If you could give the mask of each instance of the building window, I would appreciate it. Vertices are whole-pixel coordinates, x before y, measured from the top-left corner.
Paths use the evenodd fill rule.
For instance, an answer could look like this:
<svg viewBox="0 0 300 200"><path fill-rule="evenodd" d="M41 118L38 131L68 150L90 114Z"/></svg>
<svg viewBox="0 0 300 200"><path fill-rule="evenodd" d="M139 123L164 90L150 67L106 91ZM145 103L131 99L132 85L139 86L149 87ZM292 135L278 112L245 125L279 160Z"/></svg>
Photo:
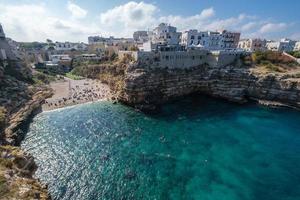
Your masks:
<svg viewBox="0 0 300 200"><path fill-rule="evenodd" d="M192 40L196 39L195 38L192 34L191 39Z"/></svg>

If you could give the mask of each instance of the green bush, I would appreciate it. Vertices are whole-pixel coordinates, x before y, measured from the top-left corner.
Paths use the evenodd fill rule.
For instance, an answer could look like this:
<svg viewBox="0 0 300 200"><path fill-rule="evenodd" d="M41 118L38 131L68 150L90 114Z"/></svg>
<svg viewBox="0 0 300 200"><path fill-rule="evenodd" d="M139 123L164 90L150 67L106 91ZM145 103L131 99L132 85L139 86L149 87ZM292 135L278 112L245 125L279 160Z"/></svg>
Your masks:
<svg viewBox="0 0 300 200"><path fill-rule="evenodd" d="M50 75L45 74L40 72L36 72L38 73L34 74L32 79L33 79L34 84L41 85L45 84L49 84L50 82L55 80L55 77Z"/></svg>
<svg viewBox="0 0 300 200"><path fill-rule="evenodd" d="M291 55L297 58L300 58L300 51L292 51L294 52L290 52L290 56Z"/></svg>
<svg viewBox="0 0 300 200"><path fill-rule="evenodd" d="M66 73L66 77L67 77L74 80L81 80L85 77L79 76L78 75L71 73L73 72L68 72L70 73Z"/></svg>

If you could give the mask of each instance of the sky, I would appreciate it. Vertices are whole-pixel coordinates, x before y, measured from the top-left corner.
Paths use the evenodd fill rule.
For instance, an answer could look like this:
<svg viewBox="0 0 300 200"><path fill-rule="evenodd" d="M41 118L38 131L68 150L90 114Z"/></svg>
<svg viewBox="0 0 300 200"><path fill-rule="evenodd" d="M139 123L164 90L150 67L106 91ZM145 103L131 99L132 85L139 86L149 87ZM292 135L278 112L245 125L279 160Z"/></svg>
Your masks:
<svg viewBox="0 0 300 200"><path fill-rule="evenodd" d="M22 41L27 42L34 41L38 41L42 42L50 39L54 41L87 42L87 37L93 35L123 37L132 37L132 33L137 30L151 30L160 23L164 22L177 27L178 31L182 31L192 29L197 29L201 31L212 31L224 29L241 32L241 38L263 38L277 40L281 38L287 38L300 40L300 1L296 0L181 0L146 0L142 1L108 0L0 0L0 21L7 36L17 41Z"/></svg>

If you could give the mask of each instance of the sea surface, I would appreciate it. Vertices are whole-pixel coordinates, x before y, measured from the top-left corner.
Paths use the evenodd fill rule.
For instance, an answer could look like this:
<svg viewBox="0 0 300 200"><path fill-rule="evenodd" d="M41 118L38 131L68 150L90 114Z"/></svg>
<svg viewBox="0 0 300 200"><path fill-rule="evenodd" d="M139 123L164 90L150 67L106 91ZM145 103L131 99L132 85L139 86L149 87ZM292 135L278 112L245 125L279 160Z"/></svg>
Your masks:
<svg viewBox="0 0 300 200"><path fill-rule="evenodd" d="M82 105L39 114L33 119L22 147L33 155L39 167L35 176L48 185L53 199L74 200L141 200L161 200L300 200L300 112L285 108L274 109L252 104L242 105L234 104L219 100L195 96L181 99L164 105L158 114L147 115L124 105L101 102Z"/></svg>

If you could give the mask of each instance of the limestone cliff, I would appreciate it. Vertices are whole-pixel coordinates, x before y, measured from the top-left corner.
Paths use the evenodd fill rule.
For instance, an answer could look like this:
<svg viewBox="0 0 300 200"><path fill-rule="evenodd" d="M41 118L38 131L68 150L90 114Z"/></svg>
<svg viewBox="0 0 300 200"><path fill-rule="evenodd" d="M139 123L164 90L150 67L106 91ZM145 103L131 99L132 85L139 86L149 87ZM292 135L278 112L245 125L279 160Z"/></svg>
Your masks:
<svg viewBox="0 0 300 200"><path fill-rule="evenodd" d="M18 146L26 133L23 133L23 128L34 112L38 110L45 98L51 95L52 91L47 88L49 87L38 85L40 86L33 85L31 72L29 68L18 63L9 63L5 68L0 61L0 144L0 199L50 199L48 192L46 187L42 185L39 181L33 178L33 175L37 167L32 157L24 152Z"/></svg>
<svg viewBox="0 0 300 200"><path fill-rule="evenodd" d="M180 96L187 95L193 93L202 93L236 102L242 103L247 102L250 98L264 100L280 102L286 105L300 108L300 79L291 77L284 74L269 73L265 74L260 74L253 71L253 67L238 67L231 65L224 67L216 67L205 65L187 69L157 69L146 68L137 65L133 65L126 70L123 91L119 97L122 102L142 108L146 108L163 103L170 99Z"/></svg>
<svg viewBox="0 0 300 200"><path fill-rule="evenodd" d="M50 199L50 196L48 195L47 186L43 185L37 180L32 178L32 176L37 168L36 164L31 156L21 151L19 147L4 146L0 146L0 199L27 199L29 200L34 199L38 199L45 200Z"/></svg>
<svg viewBox="0 0 300 200"><path fill-rule="evenodd" d="M47 86L41 85L37 86L30 82L31 78L31 73L29 69L24 66L19 71L19 65L11 64L5 68L0 66L0 108L5 111L5 121L3 122L4 126L0 127L0 144L19 145L24 134L21 130L22 127L34 112L39 109L45 98L49 97L53 93Z"/></svg>

